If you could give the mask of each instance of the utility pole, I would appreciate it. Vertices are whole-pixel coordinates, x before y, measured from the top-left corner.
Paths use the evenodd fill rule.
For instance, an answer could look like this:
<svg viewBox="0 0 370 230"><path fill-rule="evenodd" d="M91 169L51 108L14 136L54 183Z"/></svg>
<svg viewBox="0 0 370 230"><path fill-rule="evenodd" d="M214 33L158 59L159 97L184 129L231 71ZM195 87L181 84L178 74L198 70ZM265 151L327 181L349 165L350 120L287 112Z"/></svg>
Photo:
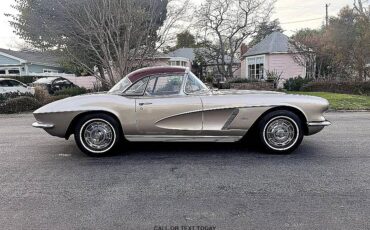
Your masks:
<svg viewBox="0 0 370 230"><path fill-rule="evenodd" d="M326 9L326 26L327 28L329 24L329 20L328 9L330 5L331 4L327 4L325 5Z"/></svg>

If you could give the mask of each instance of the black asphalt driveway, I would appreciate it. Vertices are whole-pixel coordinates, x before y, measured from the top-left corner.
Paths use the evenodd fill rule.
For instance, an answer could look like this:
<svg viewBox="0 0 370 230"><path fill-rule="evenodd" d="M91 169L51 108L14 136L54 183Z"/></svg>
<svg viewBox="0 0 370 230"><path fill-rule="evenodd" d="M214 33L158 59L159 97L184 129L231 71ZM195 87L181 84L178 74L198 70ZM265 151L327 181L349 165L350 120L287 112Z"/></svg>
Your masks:
<svg viewBox="0 0 370 230"><path fill-rule="evenodd" d="M370 113L330 113L326 116L334 124L317 135L306 137L298 150L290 155L272 155L264 154L253 148L238 144L216 144L212 143L200 144L129 144L120 156L98 159L87 157L78 150L73 139L67 141L49 136L42 130L35 129L30 126L33 121L32 115L0 115L0 229L164 229L202 229L196 226L211 227L218 229L370 229Z"/></svg>

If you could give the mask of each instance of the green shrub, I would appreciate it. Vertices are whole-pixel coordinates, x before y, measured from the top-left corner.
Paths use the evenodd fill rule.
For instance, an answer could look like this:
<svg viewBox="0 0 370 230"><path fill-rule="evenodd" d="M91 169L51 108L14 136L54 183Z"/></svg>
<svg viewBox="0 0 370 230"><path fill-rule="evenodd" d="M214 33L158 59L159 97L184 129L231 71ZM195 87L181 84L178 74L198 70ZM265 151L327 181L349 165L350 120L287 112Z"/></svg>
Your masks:
<svg viewBox="0 0 370 230"><path fill-rule="evenodd" d="M230 84L225 82L226 83L213 83L213 87L215 88L222 89L230 89Z"/></svg>
<svg viewBox="0 0 370 230"><path fill-rule="evenodd" d="M8 93L4 94L0 94L0 114L8 114L24 112L35 110L46 104L69 97L70 96L64 95L49 95L47 91L41 88L37 87L35 89L35 95L30 94Z"/></svg>
<svg viewBox="0 0 370 230"><path fill-rule="evenodd" d="M344 82L326 81L324 82L311 82L303 86L301 90L303 91L312 92L330 92L335 93L350 94L365 95L370 96L370 82Z"/></svg>
<svg viewBox="0 0 370 230"><path fill-rule="evenodd" d="M57 96L62 96L60 95L67 96L75 96L85 94L89 92L84 88L76 87L70 87L72 88L67 88L57 91L52 95Z"/></svg>
<svg viewBox="0 0 370 230"><path fill-rule="evenodd" d="M284 89L288 90L289 91L300 91L302 87L306 84L310 82L310 80L305 78L303 78L299 76L300 77L291 78L287 80L284 84Z"/></svg>
<svg viewBox="0 0 370 230"><path fill-rule="evenodd" d="M33 97L33 95L29 93L25 93L13 92L9 92L11 93L6 93L0 94L0 102L10 99L19 97L23 96L28 97Z"/></svg>
<svg viewBox="0 0 370 230"><path fill-rule="evenodd" d="M3 114L7 114L18 113L22 112L35 110L41 106L40 102L35 99L35 98L27 96L19 96L21 97L11 98L0 102L0 113Z"/></svg>
<svg viewBox="0 0 370 230"><path fill-rule="evenodd" d="M207 75L205 79L206 83L212 83L213 81L213 76L209 75Z"/></svg>

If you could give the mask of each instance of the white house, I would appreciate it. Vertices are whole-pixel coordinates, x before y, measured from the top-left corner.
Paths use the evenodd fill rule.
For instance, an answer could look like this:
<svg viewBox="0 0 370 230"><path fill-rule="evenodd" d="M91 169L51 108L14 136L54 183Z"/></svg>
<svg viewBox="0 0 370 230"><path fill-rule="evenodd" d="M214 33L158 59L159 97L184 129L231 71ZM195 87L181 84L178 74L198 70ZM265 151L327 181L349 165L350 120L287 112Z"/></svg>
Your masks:
<svg viewBox="0 0 370 230"><path fill-rule="evenodd" d="M168 55L170 58L169 62L168 62L170 66L182 66L191 68L192 66L192 62L194 61L195 57L195 53L193 48L180 48L176 50L169 53Z"/></svg>
<svg viewBox="0 0 370 230"><path fill-rule="evenodd" d="M217 64L214 60L210 60L202 51L203 48L180 48L176 50L167 54L170 56L169 65L174 66L182 66L191 68L195 61L197 52L198 52L198 54L203 56L204 60L207 63L202 66L200 66L203 70L201 71L204 76L200 76L198 77L203 77L207 75L217 74L218 70L217 68ZM237 58L233 63L231 63L231 59L229 56L225 56L224 59L226 64L226 68L232 67L234 71L234 77L240 77L240 62Z"/></svg>
<svg viewBox="0 0 370 230"><path fill-rule="evenodd" d="M242 57L241 72L242 78L255 79L260 80L264 80L267 78L266 73L268 71L273 71L281 75L281 79L284 80L295 77L299 76L304 77L306 76L306 68L298 64L294 59L294 55L298 55L291 52L291 47L288 36L287 36L282 33L278 32L274 32L257 44L249 49Z"/></svg>
<svg viewBox="0 0 370 230"><path fill-rule="evenodd" d="M0 49L0 76L45 76L73 76L75 75L65 74L63 69L59 62L59 57L56 56L49 53L33 51L15 51L7 49Z"/></svg>

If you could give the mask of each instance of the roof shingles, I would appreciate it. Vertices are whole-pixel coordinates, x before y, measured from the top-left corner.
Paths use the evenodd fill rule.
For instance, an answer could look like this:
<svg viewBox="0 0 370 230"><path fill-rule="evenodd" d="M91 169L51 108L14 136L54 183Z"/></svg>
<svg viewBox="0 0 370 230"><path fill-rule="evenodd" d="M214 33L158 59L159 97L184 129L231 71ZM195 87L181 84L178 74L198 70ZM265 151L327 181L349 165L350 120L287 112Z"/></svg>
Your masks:
<svg viewBox="0 0 370 230"><path fill-rule="evenodd" d="M288 53L290 49L289 44L289 37L280 32L273 32L273 33L264 38L261 42L258 43L247 51L243 56L245 57L259 55L263 54L282 53Z"/></svg>
<svg viewBox="0 0 370 230"><path fill-rule="evenodd" d="M60 65L60 58L57 56L50 53L45 52L29 51L16 51L5 49L1 49L0 47L0 52L4 53L17 58L21 59L30 63L44 64L47 65L59 67Z"/></svg>

